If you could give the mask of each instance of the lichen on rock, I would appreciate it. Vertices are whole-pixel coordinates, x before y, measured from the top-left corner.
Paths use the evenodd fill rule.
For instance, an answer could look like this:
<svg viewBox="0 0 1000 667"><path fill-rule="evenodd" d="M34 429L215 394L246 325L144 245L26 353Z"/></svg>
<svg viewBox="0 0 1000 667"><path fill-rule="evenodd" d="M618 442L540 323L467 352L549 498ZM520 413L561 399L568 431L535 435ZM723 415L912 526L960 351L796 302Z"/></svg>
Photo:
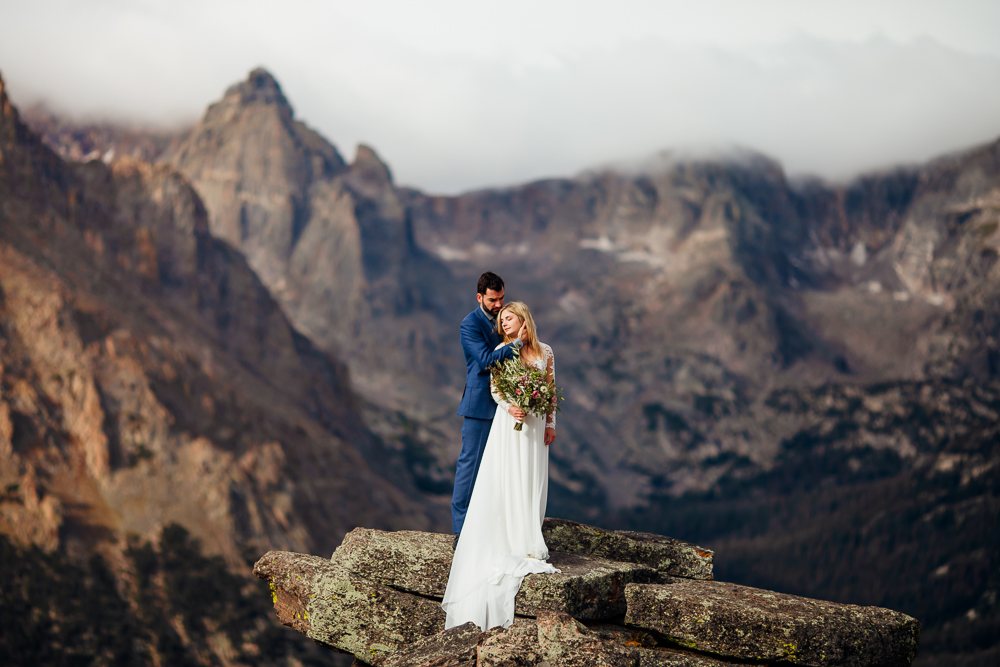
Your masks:
<svg viewBox="0 0 1000 667"><path fill-rule="evenodd" d="M280 620L319 643L352 654L370 664L380 665L389 655L423 637L432 635L444 629L445 614L436 601L395 590L352 572L339 563L310 555L271 551L258 561L254 568L255 575L271 581L275 586L275 608Z"/></svg>
<svg viewBox="0 0 1000 667"><path fill-rule="evenodd" d="M513 666L720 667L736 664L791 664L807 666L904 667L913 663L921 626L914 618L890 610L825 602L710 580L712 552L663 536L608 531L567 521L546 519L546 538L552 548L549 560L563 571L559 574L526 576L514 603L517 616L511 626L482 632L471 623L444 631L445 616L440 604L452 558L450 536L406 531L396 533L359 528L350 533L329 561L314 556L270 551L254 567L256 576L270 580L276 611L281 621L329 648L355 655L360 663L389 667ZM680 571L697 578L672 577L666 573Z"/></svg>
<svg viewBox="0 0 1000 667"><path fill-rule="evenodd" d="M666 575L696 579L711 579L713 575L714 552L710 550L667 537L653 534L628 531L610 531L562 519L546 518L543 524L543 536L550 549L588 555L618 561L645 564Z"/></svg>
<svg viewBox="0 0 1000 667"><path fill-rule="evenodd" d="M742 660L779 661L800 665L875 665L889 667L910 665L915 658L921 626L915 619L895 611L815 600L727 583L678 579L667 585L629 585L626 589L628 607L625 624L651 631L671 642L691 649Z"/></svg>

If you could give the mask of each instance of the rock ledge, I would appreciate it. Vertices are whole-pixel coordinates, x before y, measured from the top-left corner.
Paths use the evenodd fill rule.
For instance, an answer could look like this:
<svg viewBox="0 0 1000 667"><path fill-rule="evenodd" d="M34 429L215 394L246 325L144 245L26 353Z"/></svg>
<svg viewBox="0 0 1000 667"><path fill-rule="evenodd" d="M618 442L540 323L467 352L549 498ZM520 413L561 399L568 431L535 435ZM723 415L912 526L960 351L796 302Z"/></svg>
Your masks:
<svg viewBox="0 0 1000 667"><path fill-rule="evenodd" d="M790 664L811 667L905 667L915 660L921 625L911 617L890 610L814 600L712 580L712 551L667 537L623 531L610 531L558 519L546 519L543 530L554 563L564 571L559 575L528 575L514 603L518 617L510 628L482 632L471 623L444 631L445 616L440 606L451 564L451 536L409 531L389 532L358 528L347 535L330 560L308 555L270 551L254 565L254 575L269 580L276 612L282 622L330 649L355 655L357 663L388 667L575 665L707 667L740 664Z"/></svg>

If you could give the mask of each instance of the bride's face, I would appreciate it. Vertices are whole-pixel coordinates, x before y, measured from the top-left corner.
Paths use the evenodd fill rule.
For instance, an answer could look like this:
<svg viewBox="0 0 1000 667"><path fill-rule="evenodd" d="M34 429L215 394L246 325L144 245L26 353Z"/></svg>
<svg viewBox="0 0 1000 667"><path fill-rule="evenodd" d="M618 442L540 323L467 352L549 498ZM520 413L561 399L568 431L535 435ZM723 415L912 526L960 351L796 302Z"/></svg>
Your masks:
<svg viewBox="0 0 1000 667"><path fill-rule="evenodd" d="M519 330L522 324L522 320L511 310L505 310L501 317L501 327L506 334L511 337L516 337Z"/></svg>

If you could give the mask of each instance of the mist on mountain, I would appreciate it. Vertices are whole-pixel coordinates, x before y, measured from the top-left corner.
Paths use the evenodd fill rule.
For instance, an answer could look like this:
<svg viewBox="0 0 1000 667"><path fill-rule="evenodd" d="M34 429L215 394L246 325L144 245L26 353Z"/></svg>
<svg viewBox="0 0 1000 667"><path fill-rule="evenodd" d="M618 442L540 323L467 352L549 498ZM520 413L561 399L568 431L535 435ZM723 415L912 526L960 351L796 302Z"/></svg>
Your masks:
<svg viewBox="0 0 1000 667"><path fill-rule="evenodd" d="M398 183L447 194L569 174L612 160L641 157L660 148L720 141L755 147L780 161L788 173L846 180L864 171L927 159L987 141L998 133L1000 54L995 36L986 28L1000 21L993 2L964 2L959 9L933 2L840 2L837 7L780 0L752 5L730 0L708 3L629 1L612 8L593 2L522 4L493 8L450 1L425 10L397 0L368 5L309 3L294 11L278 12L268 3L86 3L37 2L9 7L0 26L0 58L9 88L23 108L39 100L62 114L86 119L107 118L157 124L193 124L217 93L256 64L264 64L279 77L302 119L346 150L365 142L391 157Z"/></svg>

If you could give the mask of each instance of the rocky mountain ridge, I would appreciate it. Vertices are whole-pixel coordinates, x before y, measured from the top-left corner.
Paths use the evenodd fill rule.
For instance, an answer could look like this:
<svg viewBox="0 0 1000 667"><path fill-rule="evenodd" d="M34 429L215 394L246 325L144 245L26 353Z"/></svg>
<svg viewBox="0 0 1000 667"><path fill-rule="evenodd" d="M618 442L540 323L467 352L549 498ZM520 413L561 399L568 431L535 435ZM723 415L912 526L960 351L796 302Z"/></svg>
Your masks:
<svg viewBox="0 0 1000 667"><path fill-rule="evenodd" d="M865 176L836 188L814 180L789 184L779 164L751 152L731 160L702 161L664 156L641 172L606 170L503 189L441 198L394 186L388 167L365 145L349 166L334 146L299 122L274 77L259 68L227 91L169 159L188 176L207 204L211 232L240 248L298 329L322 349L343 353L372 422L401 452L421 487L445 493L459 426L449 407L461 393L462 369L452 330L472 302L462 286L488 265L508 277L510 296L532 304L547 340L557 346L568 396L565 447L556 458L555 491L570 514L597 503L612 508L642 507L651 485L670 484L675 495L706 490L730 468L712 461L737 460L762 471L803 426L768 409L769 392L777 388L814 387L829 382L861 384L978 372L996 367L997 338L985 332L970 340L967 332L989 330L997 315L993 303L1000 193L996 143L926 165Z"/></svg>
<svg viewBox="0 0 1000 667"><path fill-rule="evenodd" d="M293 110L272 75L258 68L245 81L231 87L220 102L214 103L170 160L191 181L206 203L212 233L241 249L256 272L280 302L296 327L324 349L341 351L359 372L354 374L361 386L376 387L376 378L391 370L392 376L378 392L401 393L393 385L405 377L421 377L425 391L439 384L454 384L453 364L441 364L437 357L448 356L446 350L433 347L440 342L440 318L460 307L448 285L448 270L414 243L411 226L387 167L370 147L359 145L354 161L348 166L334 146L294 118ZM408 405L417 405L420 392L407 384Z"/></svg>
<svg viewBox="0 0 1000 667"><path fill-rule="evenodd" d="M556 492L571 513L595 503L579 495L586 487L610 508L642 507L650 486L668 482L676 495L707 490L730 466L711 463L722 457L766 471L783 442L803 428L767 408L768 393L777 387L814 387L829 381L856 384L969 372L982 366L960 350L976 344L983 360L997 354L988 334L974 344L954 319L989 312L998 239L993 200L1000 196L996 144L919 167L866 176L839 188L812 181L790 185L778 164L752 152L730 161L701 161L663 156L655 169L632 173L607 170L509 188L442 198L395 186L386 165L366 146L348 166L333 146L302 128L273 76L257 69L209 110L172 160L204 195L215 232L242 248L298 328L324 349L343 350L361 392L377 406L374 422L389 423L385 408L420 426L416 437L391 428L421 484L442 490L456 449L458 422L447 407L461 392L462 366L451 328L471 306L461 281L471 284L487 264L507 277L510 296L532 304L547 340L557 346L567 392L567 436L556 462ZM962 305L970 297L988 308Z"/></svg>
<svg viewBox="0 0 1000 667"><path fill-rule="evenodd" d="M441 509L450 491L450 470L459 442L454 408L461 390L461 357L453 332L472 304L469 287L485 267L505 275L509 296L532 304L544 339L557 349L559 380L569 395L552 458L550 509L560 515L720 544L734 558L718 565L734 581L849 602L890 605L927 620L925 634L942 664L989 659L996 651L999 546L986 529L998 520L996 403L1000 324L997 264L1000 178L997 142L922 165L864 176L839 187L815 181L789 182L776 162L752 153L732 160L660 159L655 169L598 171L514 187L441 198L394 185L386 163L367 147L348 165L333 146L300 124L272 76L257 70L227 93L184 142L184 154L164 154L205 201L208 233L229 234L287 317L312 346L342 359L360 396L356 408L387 449L361 449L369 464L427 492L418 502ZM790 553L838 554L797 563Z"/></svg>

